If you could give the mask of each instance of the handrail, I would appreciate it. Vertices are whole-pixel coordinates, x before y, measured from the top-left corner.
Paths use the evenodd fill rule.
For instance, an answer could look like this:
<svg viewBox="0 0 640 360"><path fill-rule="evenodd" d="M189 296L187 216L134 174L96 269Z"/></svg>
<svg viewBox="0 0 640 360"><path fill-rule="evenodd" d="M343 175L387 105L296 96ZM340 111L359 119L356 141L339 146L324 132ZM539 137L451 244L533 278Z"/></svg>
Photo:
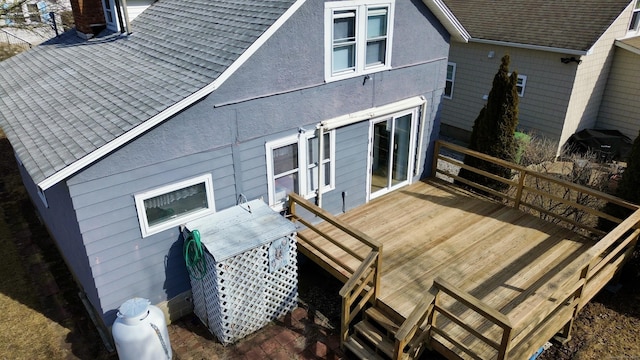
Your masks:
<svg viewBox="0 0 640 360"><path fill-rule="evenodd" d="M437 319L436 314L440 313L467 331L467 332L494 349L498 352L497 359L504 359L510 346L511 336L513 327L509 318L477 298L439 277L434 280L434 287L439 290L433 301L433 312L431 316L430 330L440 335L445 335L443 331L437 325ZM502 328L503 332L500 340L496 341L488 338L448 310L440 305L439 301L441 293L445 293L453 298L463 305L472 310L499 327ZM450 337L446 339L470 355L474 355L464 344Z"/></svg>
<svg viewBox="0 0 640 360"><path fill-rule="evenodd" d="M574 209L570 215L578 210L591 216L604 218L620 224L623 220L579 203L572 199L566 199L559 196L542 191L528 184L526 179L539 179L577 193L587 195L604 202L615 204L634 211L640 208L635 204L597 190L546 174L540 173L517 164L512 163L454 144L437 139L432 175L441 174L452 178L457 181L476 188L484 192L503 199L508 202L512 202L514 208L527 208L534 211L557 219L574 227L578 227L594 235L603 235L603 232L588 225L568 217L564 214L558 214L540 207L526 200L527 195L539 196L562 204L568 208ZM501 177L467 165L460 161L443 156L440 151L443 147L461 154L467 155L511 169L520 178L516 181ZM437 160L445 161L478 174L482 175L509 185L515 191L509 192L500 192L437 168Z"/></svg>
<svg viewBox="0 0 640 360"><path fill-rule="evenodd" d="M509 163L459 146L437 140L432 177L438 173L457 179L461 178L436 168L438 159L459 165L462 163L439 154L442 147L510 168L520 174L517 183L510 181L509 186L516 186L515 199L503 193L495 192L490 193L514 202L513 206L532 209L546 215L558 218L566 223L586 230L595 235L605 235L583 254L575 259L565 268L574 273L564 273L568 276L548 298L553 306L549 306L549 302L542 302L513 324L509 324L508 317L487 307L480 301L440 279L435 280L434 285L460 302L473 309L469 304L477 306L475 310L486 318L501 322L504 332L499 351L498 358L502 358L508 355L525 356L534 344L527 340L532 332L538 331L543 324L566 324L562 329L562 336L568 336L574 316L587 301L611 279L622 265L630 256L640 237L640 207L617 197L549 175L536 172L516 164ZM527 178L536 178L553 183L568 190L592 196L603 202L609 202L633 210L632 214L622 220L569 199L539 190L527 184ZM544 197L594 216L604 218L618 223L614 229L607 233L563 216L526 201L525 197L527 193ZM450 319L495 349L498 344L489 339L482 340L484 336L453 315L449 314ZM464 179L463 183L476 187L484 191L486 188ZM471 351L449 337L447 340L459 346L462 351ZM433 320L431 330L441 335ZM442 312L436 303L436 298L433 312ZM477 169L465 166L469 170L480 173ZM554 332L559 329L549 329Z"/></svg>
<svg viewBox="0 0 640 360"><path fill-rule="evenodd" d="M340 339L343 344L348 339L349 326L358 313L363 310L367 303L376 301L379 293L382 245L374 239L338 219L330 213L311 203L302 197L294 193L289 193L289 210L292 221L298 221L357 260L362 263L351 273L343 287L339 290L339 294L342 298L341 325ZM371 249L364 258L357 254L354 250L339 242L334 238L321 231L310 221L304 219L297 212L296 206L300 206L329 224L349 235ZM335 263L346 269L351 270L347 265L335 258L325 251L321 253ZM305 238L301 238L314 247L318 247Z"/></svg>
<svg viewBox="0 0 640 360"><path fill-rule="evenodd" d="M400 326L395 335L395 351L394 349L395 358L401 358L400 354L404 352L406 347L413 342L416 336L424 336L417 330L420 330L422 325L430 314L432 313L433 303L427 299L429 297L423 297L411 313ZM411 353L413 349L408 349L406 352ZM421 342L418 342L414 345L419 346ZM428 327L427 329L423 329L423 331L428 331Z"/></svg>

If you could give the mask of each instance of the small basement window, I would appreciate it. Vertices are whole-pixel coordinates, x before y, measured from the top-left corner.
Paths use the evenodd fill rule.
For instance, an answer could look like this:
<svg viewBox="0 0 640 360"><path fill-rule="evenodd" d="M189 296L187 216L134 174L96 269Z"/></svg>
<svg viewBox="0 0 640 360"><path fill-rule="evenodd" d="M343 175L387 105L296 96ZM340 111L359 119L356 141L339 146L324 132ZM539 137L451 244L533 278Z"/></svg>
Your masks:
<svg viewBox="0 0 640 360"><path fill-rule="evenodd" d="M143 237L157 233L207 214L215 212L212 179L210 174L200 176L135 195L135 200L138 216Z"/></svg>

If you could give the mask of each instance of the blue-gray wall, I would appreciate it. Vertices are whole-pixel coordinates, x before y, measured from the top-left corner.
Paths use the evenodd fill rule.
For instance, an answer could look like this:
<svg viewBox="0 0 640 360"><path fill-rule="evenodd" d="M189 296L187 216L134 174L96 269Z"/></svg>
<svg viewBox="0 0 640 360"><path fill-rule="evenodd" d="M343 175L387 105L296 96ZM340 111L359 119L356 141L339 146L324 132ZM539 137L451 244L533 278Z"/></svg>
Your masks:
<svg viewBox="0 0 640 360"><path fill-rule="evenodd" d="M190 289L178 238L178 229L171 229L145 238L141 236L134 200L134 194L206 173L212 173L216 209L221 210L234 205L239 194L243 193L248 199L267 198L265 142L297 133L299 127L312 129L319 121L421 95L428 101L423 152L431 151L431 145L437 134L437 115L445 79L449 36L420 0L396 0L391 70L374 74L363 85L363 76L324 84L324 5L322 1L308 0L240 69L212 94L70 179L68 185L100 301L93 304L104 313L103 318L108 325L113 319L114 311L122 302L134 296L147 297L155 304ZM348 210L366 202L367 151L369 124L367 121L336 129L336 189L324 195L326 210L336 213L342 210L342 191L349 193L345 205ZM429 157L421 154L426 164Z"/></svg>
<svg viewBox="0 0 640 360"><path fill-rule="evenodd" d="M38 193L37 187L23 166L18 165L25 188L49 233L56 241L57 246L60 252L75 278L90 301L95 304L99 304L99 297L91 274L91 270L77 222L68 189L64 182L58 184L47 190L46 195L47 207Z"/></svg>

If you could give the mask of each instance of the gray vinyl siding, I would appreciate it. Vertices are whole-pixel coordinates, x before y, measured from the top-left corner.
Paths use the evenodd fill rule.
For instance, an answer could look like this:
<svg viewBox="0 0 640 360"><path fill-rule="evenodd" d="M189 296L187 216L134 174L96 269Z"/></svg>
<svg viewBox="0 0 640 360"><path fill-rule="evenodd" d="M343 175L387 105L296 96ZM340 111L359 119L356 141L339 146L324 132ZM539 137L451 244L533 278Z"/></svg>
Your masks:
<svg viewBox="0 0 640 360"><path fill-rule="evenodd" d="M631 52L621 48L617 48L599 114L597 127L603 129L616 129L632 139L636 138L640 130L640 68L638 65L640 62L640 55Z"/></svg>
<svg viewBox="0 0 640 360"><path fill-rule="evenodd" d="M423 160L435 136L432 132L444 83L448 49L448 35L420 0L397 1L391 70L373 74L365 83L362 76L329 83L324 83L324 6L322 1L308 1L232 76L210 95L74 176L68 182L93 277L98 288L104 320L110 325L118 305L134 296L147 297L155 304L167 300L190 288L176 228L142 238L134 201L135 194L206 173L212 173L216 209L219 211L235 205L241 193L249 200L261 198L268 202L265 142L296 134L302 128L312 131L320 121L422 95L428 102ZM323 194L323 207L334 214L342 211L342 191L347 193L345 206L347 210L366 203L369 121L336 128L336 189Z"/></svg>
<svg viewBox="0 0 640 360"><path fill-rule="evenodd" d="M475 43L462 44L452 42L449 61L457 64L452 99L443 99L442 108L442 123L465 130L471 131L473 123L486 101L482 97L489 94L493 79L500 66L501 58L507 53L511 57L510 70L527 77L524 96L519 99L519 129L529 131L555 139L560 138L576 71L576 64L563 64L560 60L563 54ZM494 58L487 56L493 50Z"/></svg>
<svg viewBox="0 0 640 360"><path fill-rule="evenodd" d="M327 210L333 213L341 213L343 204L342 193L345 192L345 211L351 209L366 202L366 179L368 171L367 167L369 122L364 122L355 124L336 129L336 160L335 158L336 185L335 189L323 194L323 207Z"/></svg>
<svg viewBox="0 0 640 360"><path fill-rule="evenodd" d="M38 195L37 188L22 166L18 165L23 183L37 211L51 236L57 240L56 244L70 271L90 301L94 304L99 304L99 298L96 287L93 282L90 268L81 236L76 219L76 214L71 203L71 199L65 182L59 183L46 191L47 207Z"/></svg>

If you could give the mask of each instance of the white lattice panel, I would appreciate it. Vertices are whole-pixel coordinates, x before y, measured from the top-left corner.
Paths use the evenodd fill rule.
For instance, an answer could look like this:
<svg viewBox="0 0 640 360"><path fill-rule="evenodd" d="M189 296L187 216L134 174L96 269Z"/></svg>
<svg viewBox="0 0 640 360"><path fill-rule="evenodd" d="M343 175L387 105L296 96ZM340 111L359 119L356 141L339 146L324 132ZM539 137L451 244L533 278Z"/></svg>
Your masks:
<svg viewBox="0 0 640 360"><path fill-rule="evenodd" d="M194 301L194 312L216 337L225 345L236 341L256 331L295 308L297 304L297 266L295 237L287 236L288 249L286 265L270 273L269 265L269 251L271 243L257 247L217 263L211 255L207 253L207 273L201 281L191 279Z"/></svg>

